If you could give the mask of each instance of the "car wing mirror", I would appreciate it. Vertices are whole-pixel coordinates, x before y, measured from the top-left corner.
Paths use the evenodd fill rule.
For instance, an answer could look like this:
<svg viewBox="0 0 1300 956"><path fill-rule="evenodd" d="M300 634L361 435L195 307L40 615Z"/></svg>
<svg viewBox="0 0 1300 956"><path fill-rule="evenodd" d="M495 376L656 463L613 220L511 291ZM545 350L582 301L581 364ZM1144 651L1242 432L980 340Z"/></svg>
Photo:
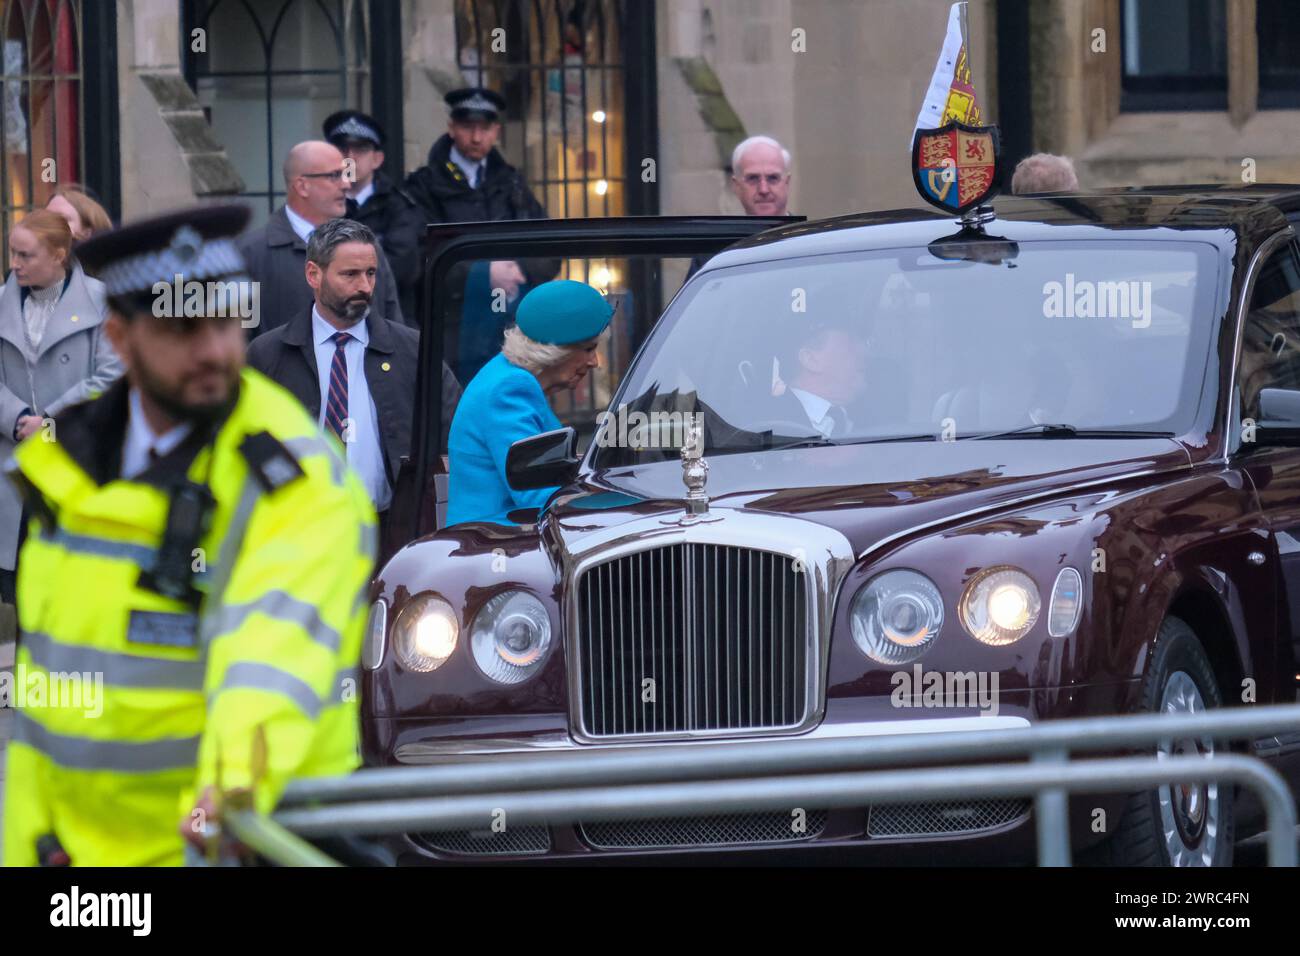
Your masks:
<svg viewBox="0 0 1300 956"><path fill-rule="evenodd" d="M580 460L577 451L577 431L570 426L514 442L508 451L506 463L506 479L511 488L518 491L539 489L568 484L576 477Z"/></svg>
<svg viewBox="0 0 1300 956"><path fill-rule="evenodd" d="M1300 446L1300 391L1280 388L1263 388L1259 396L1259 418L1255 430L1255 441L1256 445Z"/></svg>

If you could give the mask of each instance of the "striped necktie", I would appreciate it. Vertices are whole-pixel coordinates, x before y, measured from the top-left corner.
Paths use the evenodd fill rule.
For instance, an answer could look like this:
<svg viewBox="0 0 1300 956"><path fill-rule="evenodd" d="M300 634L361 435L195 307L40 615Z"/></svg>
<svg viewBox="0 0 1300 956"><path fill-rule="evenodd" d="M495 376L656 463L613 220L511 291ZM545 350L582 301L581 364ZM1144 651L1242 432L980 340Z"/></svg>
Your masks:
<svg viewBox="0 0 1300 956"><path fill-rule="evenodd" d="M335 351L331 362L327 408L325 424L328 430L337 436L340 441L344 440L344 424L348 417L348 376L345 346L353 337L348 333L340 331L330 337L335 344Z"/></svg>

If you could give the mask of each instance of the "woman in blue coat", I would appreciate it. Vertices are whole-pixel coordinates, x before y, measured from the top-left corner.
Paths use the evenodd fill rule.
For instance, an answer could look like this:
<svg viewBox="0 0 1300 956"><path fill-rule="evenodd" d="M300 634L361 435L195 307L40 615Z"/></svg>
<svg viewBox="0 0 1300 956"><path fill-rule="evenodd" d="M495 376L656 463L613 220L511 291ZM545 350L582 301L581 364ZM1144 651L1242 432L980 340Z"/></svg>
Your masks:
<svg viewBox="0 0 1300 956"><path fill-rule="evenodd" d="M506 514L514 509L543 507L557 488L516 491L506 481L506 457L513 442L562 427L547 401L547 395L577 386L599 363L599 344L612 316L612 308L595 288L573 280L555 280L536 287L518 305L515 326L507 329L502 350L479 371L465 389L454 416L449 437L449 497L447 519L449 525L470 521L507 522Z"/></svg>

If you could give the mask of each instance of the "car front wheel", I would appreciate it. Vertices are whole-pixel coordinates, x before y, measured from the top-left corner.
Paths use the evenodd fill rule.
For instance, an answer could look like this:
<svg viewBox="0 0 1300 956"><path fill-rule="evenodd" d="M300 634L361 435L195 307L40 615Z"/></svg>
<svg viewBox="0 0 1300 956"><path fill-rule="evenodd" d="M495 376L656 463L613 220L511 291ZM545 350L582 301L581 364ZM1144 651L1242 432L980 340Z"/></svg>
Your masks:
<svg viewBox="0 0 1300 956"><path fill-rule="evenodd" d="M1086 862L1115 866L1231 866L1233 854L1233 785L1213 781L1193 784L1174 783L1129 796L1118 832L1087 858ZM1192 629L1181 619L1170 617L1162 622L1142 686L1141 707L1147 712L1170 714L1191 714L1222 706L1223 700L1206 653ZM1207 738L1186 738L1160 741L1157 756L1207 756L1223 746Z"/></svg>

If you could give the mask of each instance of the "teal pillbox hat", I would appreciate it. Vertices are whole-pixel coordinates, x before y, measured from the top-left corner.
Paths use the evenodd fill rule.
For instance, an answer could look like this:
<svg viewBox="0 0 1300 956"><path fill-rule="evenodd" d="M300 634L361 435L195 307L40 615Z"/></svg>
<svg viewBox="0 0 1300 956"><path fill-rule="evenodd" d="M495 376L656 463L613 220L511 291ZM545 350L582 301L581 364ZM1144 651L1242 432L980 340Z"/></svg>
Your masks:
<svg viewBox="0 0 1300 956"><path fill-rule="evenodd" d="M613 309L601 294L591 286L572 280L553 280L536 287L524 296L516 311L516 324L527 337L537 342L555 345L569 345L592 339L604 331L613 316Z"/></svg>

